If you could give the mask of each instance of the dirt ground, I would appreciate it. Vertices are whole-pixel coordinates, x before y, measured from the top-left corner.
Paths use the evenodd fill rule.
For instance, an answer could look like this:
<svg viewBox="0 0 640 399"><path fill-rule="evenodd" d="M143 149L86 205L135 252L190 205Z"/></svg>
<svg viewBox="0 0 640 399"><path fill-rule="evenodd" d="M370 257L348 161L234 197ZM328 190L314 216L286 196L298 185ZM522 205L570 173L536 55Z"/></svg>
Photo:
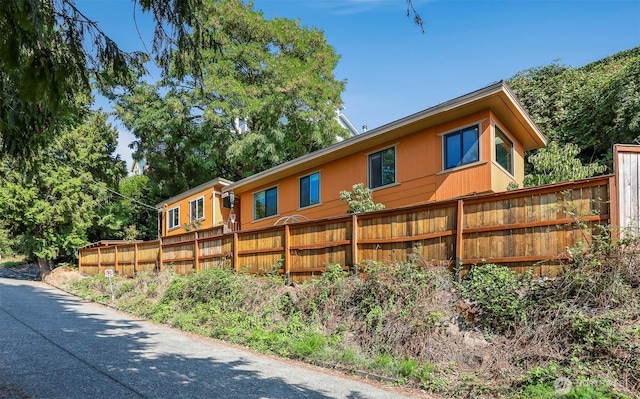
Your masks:
<svg viewBox="0 0 640 399"><path fill-rule="evenodd" d="M23 266L8 268L0 267L0 278L8 278L22 280L41 280L56 287L60 288L64 283L82 278L76 269L66 266L62 266L54 269L49 275L42 279L40 275L37 263L30 263Z"/></svg>
<svg viewBox="0 0 640 399"><path fill-rule="evenodd" d="M62 288L65 283L77 280L82 278L81 274L76 269L69 267L65 266L61 266L54 269L49 275L45 276L44 281L49 284L58 288Z"/></svg>

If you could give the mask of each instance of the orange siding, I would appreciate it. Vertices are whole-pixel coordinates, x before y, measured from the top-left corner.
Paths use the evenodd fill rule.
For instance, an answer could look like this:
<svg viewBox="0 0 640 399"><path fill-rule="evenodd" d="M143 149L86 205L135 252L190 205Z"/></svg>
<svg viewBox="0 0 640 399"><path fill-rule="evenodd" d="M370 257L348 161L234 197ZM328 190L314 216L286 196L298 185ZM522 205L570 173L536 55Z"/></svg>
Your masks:
<svg viewBox="0 0 640 399"><path fill-rule="evenodd" d="M492 124L497 122L505 134L511 134L489 109L453 121L421 130L397 140L387 142L353 154L326 164L260 187L255 190L241 193L241 228L246 229L271 226L281 218L293 215L302 215L310 219L317 219L341 215L347 211L346 204L338 199L341 190L351 190L353 185L361 182L368 185L368 154L396 146L396 184L378 188L373 191L373 201L383 203L387 208L392 208L458 197L475 193L483 193L506 190L506 184L493 184L493 179L500 179L500 175L492 176L493 155ZM450 132L480 122L480 162L447 171L443 171L443 152L442 134ZM277 215L253 221L253 194L269 188L278 186L278 211ZM320 204L304 208L299 208L299 179L315 172L320 172ZM514 140L515 154L514 158L516 175L521 186L524 172L523 146Z"/></svg>
<svg viewBox="0 0 640 399"><path fill-rule="evenodd" d="M470 115L464 118L438 126L436 130L437 134L447 133L463 127L469 126L477 122L481 122L480 135L480 162L467 165L445 171L442 170L442 148L443 148L441 136L437 136L438 140L439 157L440 162L438 171L436 175L436 200L443 200L476 193L485 193L491 191L491 122L490 113L487 109L487 111Z"/></svg>
<svg viewBox="0 0 640 399"><path fill-rule="evenodd" d="M186 231L185 226L190 223L190 209L190 201L195 200L200 197L204 197L204 219L201 220L201 228L206 228L213 227L213 221L214 217L212 209L213 209L213 188L209 188L204 190L183 199L175 203L168 203L163 208L163 236L168 236L185 233ZM170 229L168 227L168 212L177 206L180 206L180 218L178 227Z"/></svg>
<svg viewBox="0 0 640 399"><path fill-rule="evenodd" d="M197 230L210 228L222 224L228 220L230 210L222 207L221 191L221 187L215 186L209 186L193 194L174 202L167 202L163 207L162 230L165 237L183 234L192 228L184 229L190 222L190 202L200 197L204 197L204 219L201 220ZM177 228L168 229L168 212L177 206L180 206L180 220Z"/></svg>

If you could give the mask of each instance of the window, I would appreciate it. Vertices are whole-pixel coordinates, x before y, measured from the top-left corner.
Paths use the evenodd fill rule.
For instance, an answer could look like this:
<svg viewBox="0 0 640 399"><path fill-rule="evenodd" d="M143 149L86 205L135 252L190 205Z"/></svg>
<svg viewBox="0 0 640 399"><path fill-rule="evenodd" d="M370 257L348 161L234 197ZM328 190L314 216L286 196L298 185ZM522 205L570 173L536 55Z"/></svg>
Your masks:
<svg viewBox="0 0 640 399"><path fill-rule="evenodd" d="M273 187L273 188L259 192L254 194L254 220L256 220L275 215L277 214L277 187Z"/></svg>
<svg viewBox="0 0 640 399"><path fill-rule="evenodd" d="M194 200L190 201L190 221L199 220L204 219L204 197L201 197Z"/></svg>
<svg viewBox="0 0 640 399"><path fill-rule="evenodd" d="M396 168L395 161L395 147L389 148L369 155L368 159L369 173L369 188L373 189L379 187L390 184L395 183L396 179L395 172Z"/></svg>
<svg viewBox="0 0 640 399"><path fill-rule="evenodd" d="M168 229L172 229L178 227L180 223L180 208L178 207L174 207L176 208L169 209L167 213L167 215Z"/></svg>
<svg viewBox="0 0 640 399"><path fill-rule="evenodd" d="M508 172L513 176L513 142L495 125L495 161L501 166Z"/></svg>
<svg viewBox="0 0 640 399"><path fill-rule="evenodd" d="M444 160L445 169L448 169L479 161L479 125L469 127L444 135L444 152L445 162Z"/></svg>
<svg viewBox="0 0 640 399"><path fill-rule="evenodd" d="M310 175L300 178L300 208L306 207L312 205L318 204L320 201L320 180L319 171Z"/></svg>

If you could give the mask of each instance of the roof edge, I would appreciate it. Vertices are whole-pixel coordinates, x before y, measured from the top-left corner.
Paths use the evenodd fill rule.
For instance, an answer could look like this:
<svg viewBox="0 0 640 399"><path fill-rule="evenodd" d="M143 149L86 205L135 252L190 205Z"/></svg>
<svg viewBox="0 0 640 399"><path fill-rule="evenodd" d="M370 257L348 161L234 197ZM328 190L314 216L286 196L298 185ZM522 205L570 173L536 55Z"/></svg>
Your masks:
<svg viewBox="0 0 640 399"><path fill-rule="evenodd" d="M201 191L207 188L219 185L224 187L234 183L235 182L219 177L211 180L188 190L156 204L156 209L162 209L165 204L169 203L173 203L188 197Z"/></svg>
<svg viewBox="0 0 640 399"><path fill-rule="evenodd" d="M308 161L325 155L346 147L348 147L410 124L450 108L458 107L464 104L496 93L504 90L508 87L503 79L482 88L455 98L386 124L329 146L286 162L233 183L225 187L225 191L230 191L288 168L296 166ZM517 103L521 108L521 103ZM525 114L527 112L522 109Z"/></svg>
<svg viewBox="0 0 640 399"><path fill-rule="evenodd" d="M508 84L505 82L503 86L505 92L510 98L513 103L518 107L526 121L530 125L531 129L536 135L540 142L541 146L537 147L538 148L548 145L548 139L533 119L533 118L526 109L523 103L519 99Z"/></svg>

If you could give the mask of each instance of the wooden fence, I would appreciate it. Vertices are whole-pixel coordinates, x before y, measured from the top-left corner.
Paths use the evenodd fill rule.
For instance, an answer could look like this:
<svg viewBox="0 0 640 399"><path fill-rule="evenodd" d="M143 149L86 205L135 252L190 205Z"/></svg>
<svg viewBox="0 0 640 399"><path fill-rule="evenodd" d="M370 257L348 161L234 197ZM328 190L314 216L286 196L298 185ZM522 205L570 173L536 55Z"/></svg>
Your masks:
<svg viewBox="0 0 640 399"><path fill-rule="evenodd" d="M226 267L251 273L283 272L294 281L301 281L319 274L333 263L357 271L364 261L402 261L412 257L427 263L464 271L474 264L495 263L507 265L519 271L533 267L535 273L541 275L555 275L560 264L570 258L569 250L579 245L590 245L593 235L600 232L597 226L610 224L610 187L616 184L612 175L578 181L524 189L495 194L467 197L357 215L350 215L265 228L224 233L220 227L197 231L147 242L81 249L79 255L79 271L84 274L102 273L108 268L124 275L132 275L147 270L162 270L170 266L180 273L217 267Z"/></svg>

